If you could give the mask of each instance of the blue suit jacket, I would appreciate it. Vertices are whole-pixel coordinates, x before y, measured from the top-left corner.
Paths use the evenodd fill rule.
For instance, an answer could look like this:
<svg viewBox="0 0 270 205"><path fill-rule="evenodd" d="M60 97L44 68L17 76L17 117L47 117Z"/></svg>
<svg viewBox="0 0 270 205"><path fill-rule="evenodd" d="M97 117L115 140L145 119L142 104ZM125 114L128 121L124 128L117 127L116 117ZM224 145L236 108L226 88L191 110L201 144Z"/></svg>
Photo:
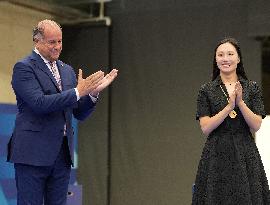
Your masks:
<svg viewBox="0 0 270 205"><path fill-rule="evenodd" d="M73 138L72 115L79 120L85 119L93 110L95 106L89 96L82 97L78 102L74 88L77 86L76 76L72 68L68 65L58 60L57 64L61 78L62 84L62 93L58 88L57 83L52 74L40 56L33 51L31 55L16 63L14 67L12 79L12 86L16 95L18 111L16 118L14 131L8 146L8 161L15 163L21 163L39 166L49 166L53 164L61 147L63 136L64 125L66 124L66 134L68 138L70 152L72 157L73 149Z"/></svg>

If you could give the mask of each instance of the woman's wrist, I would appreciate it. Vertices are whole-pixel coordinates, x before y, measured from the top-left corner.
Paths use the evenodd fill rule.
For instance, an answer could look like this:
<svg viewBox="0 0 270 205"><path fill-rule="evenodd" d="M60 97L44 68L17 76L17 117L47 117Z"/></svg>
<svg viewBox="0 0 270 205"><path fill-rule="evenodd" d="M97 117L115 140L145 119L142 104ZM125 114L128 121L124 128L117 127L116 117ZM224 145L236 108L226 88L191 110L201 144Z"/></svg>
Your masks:
<svg viewBox="0 0 270 205"><path fill-rule="evenodd" d="M234 108L229 104L225 107L225 109L227 114L229 114Z"/></svg>
<svg viewBox="0 0 270 205"><path fill-rule="evenodd" d="M238 107L240 108L246 105L245 104L245 103L242 99L240 102L239 100Z"/></svg>

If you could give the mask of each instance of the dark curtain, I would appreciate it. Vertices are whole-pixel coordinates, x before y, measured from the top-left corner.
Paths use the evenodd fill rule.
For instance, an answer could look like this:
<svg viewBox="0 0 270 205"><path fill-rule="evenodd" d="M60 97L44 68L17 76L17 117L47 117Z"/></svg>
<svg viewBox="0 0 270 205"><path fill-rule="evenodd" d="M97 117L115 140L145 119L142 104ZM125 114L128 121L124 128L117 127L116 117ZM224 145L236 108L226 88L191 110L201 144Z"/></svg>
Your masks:
<svg viewBox="0 0 270 205"><path fill-rule="evenodd" d="M109 97L108 88L100 94L95 112L83 122L79 122L78 137L78 183L83 186L83 204L99 205L103 205L107 204L108 164L108 140L109 104ZM61 58L63 61L71 65L75 69L77 74L80 67L83 71L83 77L86 77L90 74L95 72L100 69L107 73L109 69L109 28L105 26L99 25L98 26L85 24L83 25L63 25L63 50Z"/></svg>

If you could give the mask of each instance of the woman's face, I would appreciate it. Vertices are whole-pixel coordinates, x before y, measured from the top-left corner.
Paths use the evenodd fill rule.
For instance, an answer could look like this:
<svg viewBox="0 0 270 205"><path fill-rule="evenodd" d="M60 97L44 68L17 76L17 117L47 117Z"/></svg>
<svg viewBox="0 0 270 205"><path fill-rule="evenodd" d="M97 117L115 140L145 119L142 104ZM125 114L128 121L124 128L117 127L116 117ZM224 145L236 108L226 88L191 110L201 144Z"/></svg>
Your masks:
<svg viewBox="0 0 270 205"><path fill-rule="evenodd" d="M216 53L216 61L217 65L220 70L220 72L225 74L236 73L237 64L241 61L240 60L237 52L236 49L231 43L227 42L227 43L222 44L217 48Z"/></svg>

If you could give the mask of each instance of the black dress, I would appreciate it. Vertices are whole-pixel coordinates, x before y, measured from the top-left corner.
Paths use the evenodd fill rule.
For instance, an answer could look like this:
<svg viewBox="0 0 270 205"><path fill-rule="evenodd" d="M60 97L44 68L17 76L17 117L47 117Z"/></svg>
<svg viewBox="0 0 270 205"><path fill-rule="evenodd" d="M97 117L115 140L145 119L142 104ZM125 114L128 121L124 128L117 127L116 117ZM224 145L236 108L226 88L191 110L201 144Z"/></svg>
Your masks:
<svg viewBox="0 0 270 205"><path fill-rule="evenodd" d="M209 134L206 141L199 164L195 184L194 192L192 200L193 205L244 205L270 205L270 194L267 179L261 159L253 137L248 126L245 121L238 107L236 107L237 116L233 119L228 116L218 127ZM225 86L222 82L219 75L215 80L203 85L199 91L197 103L197 111L196 118L198 119L203 116L213 116L223 109L228 103L226 98L220 87L220 84L228 96L228 94ZM255 113L265 117L265 114L261 91L259 87L255 82L246 80L239 77L243 90L243 99L247 106Z"/></svg>

